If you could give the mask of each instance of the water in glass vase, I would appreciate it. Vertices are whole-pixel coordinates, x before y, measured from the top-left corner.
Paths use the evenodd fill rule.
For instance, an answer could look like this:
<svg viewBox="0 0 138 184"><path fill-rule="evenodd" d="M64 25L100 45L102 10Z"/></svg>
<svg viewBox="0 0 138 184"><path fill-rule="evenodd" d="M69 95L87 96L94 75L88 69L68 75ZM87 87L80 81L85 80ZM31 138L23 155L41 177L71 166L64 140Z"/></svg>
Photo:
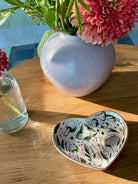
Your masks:
<svg viewBox="0 0 138 184"><path fill-rule="evenodd" d="M12 133L17 131L24 127L28 120L28 115L23 99L18 85L15 79L11 76L7 74L3 74L0 80L0 131L6 133ZM13 110L13 107L18 110L21 114L18 113Z"/></svg>

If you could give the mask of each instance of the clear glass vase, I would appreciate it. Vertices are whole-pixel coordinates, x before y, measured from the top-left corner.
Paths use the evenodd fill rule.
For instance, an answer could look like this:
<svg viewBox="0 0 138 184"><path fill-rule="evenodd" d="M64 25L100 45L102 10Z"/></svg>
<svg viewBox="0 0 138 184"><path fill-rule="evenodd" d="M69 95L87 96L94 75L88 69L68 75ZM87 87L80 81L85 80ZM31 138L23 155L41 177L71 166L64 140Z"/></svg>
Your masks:
<svg viewBox="0 0 138 184"><path fill-rule="evenodd" d="M0 78L0 132L7 133L12 133L17 131L23 128L27 122L28 120L28 115L23 99L17 82L13 77L8 74L3 73L1 77ZM20 113L15 112L12 107L20 112Z"/></svg>

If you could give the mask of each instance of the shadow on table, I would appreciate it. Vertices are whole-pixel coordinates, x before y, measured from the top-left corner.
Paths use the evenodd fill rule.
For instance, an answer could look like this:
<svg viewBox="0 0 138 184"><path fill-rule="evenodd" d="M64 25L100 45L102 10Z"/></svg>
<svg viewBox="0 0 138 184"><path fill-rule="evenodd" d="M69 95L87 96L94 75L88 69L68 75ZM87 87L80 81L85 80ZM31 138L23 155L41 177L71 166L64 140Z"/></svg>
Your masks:
<svg viewBox="0 0 138 184"><path fill-rule="evenodd" d="M119 110L130 113L138 114L138 72L136 71L132 72L116 72L112 73L110 77L108 79L104 84L104 85L88 96L82 97L80 99L84 100L97 104Z"/></svg>
<svg viewBox="0 0 138 184"><path fill-rule="evenodd" d="M136 166L137 160L138 151L137 144L138 136L137 132L138 128L138 123L136 122L132 122L128 121L127 123L129 131L129 135L128 140L124 148L121 153L118 157L108 169L103 172L110 174L108 175L113 175L117 177L125 179L134 181L138 181L137 168L137 164ZM63 121L65 119L75 117L84 118L87 116L82 116L80 115L63 113L47 111L42 111L28 110L30 121L34 122L45 123L47 127L50 123L50 125L54 126L59 122ZM17 132L16 134L12 134L12 136L16 136L20 137L24 139L28 142L30 142L30 138L31 136L31 141L34 140L38 140L38 136L37 133L39 132L39 128L42 129L39 127L37 127L37 132L36 129L26 127L21 131ZM44 146L46 144L43 139L42 141ZM42 136L39 136L39 140L40 138Z"/></svg>
<svg viewBox="0 0 138 184"><path fill-rule="evenodd" d="M85 97L81 97L82 100L85 100L90 102L108 107L126 112L131 113L138 115L138 72L136 71L132 72L127 71L129 72L116 72L112 73L108 80L106 81L104 85L97 90L91 94ZM137 170L138 164L136 167L138 151L137 144L138 136L137 132L138 128L138 122L127 122L128 127L129 131L129 135L127 143L121 154L119 156L115 161L105 172L112 175L129 180L136 181L138 181L138 177Z"/></svg>
<svg viewBox="0 0 138 184"><path fill-rule="evenodd" d="M138 181L137 167L138 167L137 161L138 149L137 144L138 136L137 131L138 127L138 123L136 122L127 122L128 127L129 131L129 134L127 142L124 148L121 153L118 157L113 163L105 172L112 175L117 176L117 177L127 179L127 180Z"/></svg>
<svg viewBox="0 0 138 184"><path fill-rule="evenodd" d="M38 122L54 123L58 123L66 119L73 118L86 118L86 116L73 114L64 113L56 112L46 111L42 111L28 110L29 118L33 121ZM52 119L52 122L51 121Z"/></svg>

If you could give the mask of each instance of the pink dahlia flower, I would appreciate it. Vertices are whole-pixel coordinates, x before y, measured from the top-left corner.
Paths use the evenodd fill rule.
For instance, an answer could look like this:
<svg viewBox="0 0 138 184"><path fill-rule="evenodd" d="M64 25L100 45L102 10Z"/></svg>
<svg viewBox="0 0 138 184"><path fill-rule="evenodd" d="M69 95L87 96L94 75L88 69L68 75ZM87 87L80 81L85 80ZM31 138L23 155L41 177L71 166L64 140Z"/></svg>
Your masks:
<svg viewBox="0 0 138 184"><path fill-rule="evenodd" d="M91 9L92 13L91 13L86 10L78 3L78 7L79 7L82 19L82 37L86 42L90 42L94 44L101 44L102 46L106 46L112 43L112 44L116 44L118 39L119 39L127 35L135 25L134 23L137 22L138 14L137 16L138 10L138 0L83 0L89 7ZM75 12L75 8L73 8L73 22L72 20L73 25L77 26L77 22ZM79 31L77 33L79 36Z"/></svg>
<svg viewBox="0 0 138 184"><path fill-rule="evenodd" d="M0 77L1 75L2 77L2 72L1 71L5 71L3 70L8 69L8 67L9 63L7 59L8 59L5 52L2 52L0 48Z"/></svg>

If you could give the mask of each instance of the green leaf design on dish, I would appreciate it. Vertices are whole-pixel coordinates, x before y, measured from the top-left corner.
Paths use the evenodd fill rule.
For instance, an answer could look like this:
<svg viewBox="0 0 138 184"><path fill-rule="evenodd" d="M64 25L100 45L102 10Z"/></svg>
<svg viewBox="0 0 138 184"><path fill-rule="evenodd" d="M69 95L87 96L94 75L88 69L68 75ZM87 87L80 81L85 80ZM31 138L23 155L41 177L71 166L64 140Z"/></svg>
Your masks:
<svg viewBox="0 0 138 184"><path fill-rule="evenodd" d="M86 163L86 160L80 157L81 162Z"/></svg>
<svg viewBox="0 0 138 184"><path fill-rule="evenodd" d="M92 160L90 155L86 153L85 156L87 156L89 161L91 162Z"/></svg>
<svg viewBox="0 0 138 184"><path fill-rule="evenodd" d="M93 137L94 137L98 134L97 133L96 131L85 124L86 125L82 125L79 131L76 135L76 138L82 140L84 139L88 141Z"/></svg>
<svg viewBox="0 0 138 184"><path fill-rule="evenodd" d="M88 137L87 135L84 139L88 141L92 138L91 137L90 134Z"/></svg>
<svg viewBox="0 0 138 184"><path fill-rule="evenodd" d="M77 145L74 144L74 148L75 147L72 151L73 152L78 152L79 149Z"/></svg>
<svg viewBox="0 0 138 184"><path fill-rule="evenodd" d="M87 153L90 154L89 151L89 147L85 144L84 143L84 148Z"/></svg>
<svg viewBox="0 0 138 184"><path fill-rule="evenodd" d="M105 154L101 152L102 157L108 162L106 163L109 163L109 159L108 158Z"/></svg>
<svg viewBox="0 0 138 184"><path fill-rule="evenodd" d="M82 125L79 131L76 135L77 140L78 139L81 139L81 136L83 132L83 125Z"/></svg>

